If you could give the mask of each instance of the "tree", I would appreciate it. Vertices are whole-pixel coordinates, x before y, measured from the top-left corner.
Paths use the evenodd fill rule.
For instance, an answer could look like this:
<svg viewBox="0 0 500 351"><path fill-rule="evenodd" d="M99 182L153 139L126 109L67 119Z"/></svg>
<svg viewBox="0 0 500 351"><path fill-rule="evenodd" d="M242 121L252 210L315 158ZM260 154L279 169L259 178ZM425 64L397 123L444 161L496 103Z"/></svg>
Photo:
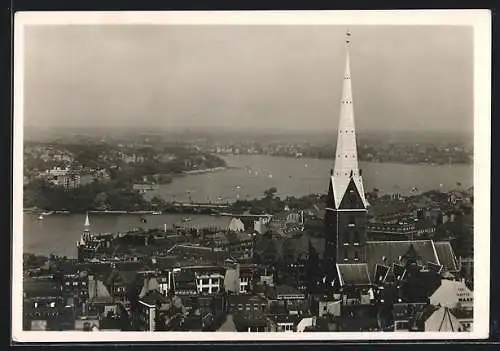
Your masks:
<svg viewBox="0 0 500 351"><path fill-rule="evenodd" d="M271 187L271 188L265 191L264 192L264 197L267 199L272 199L277 192L277 188L275 187Z"/></svg>

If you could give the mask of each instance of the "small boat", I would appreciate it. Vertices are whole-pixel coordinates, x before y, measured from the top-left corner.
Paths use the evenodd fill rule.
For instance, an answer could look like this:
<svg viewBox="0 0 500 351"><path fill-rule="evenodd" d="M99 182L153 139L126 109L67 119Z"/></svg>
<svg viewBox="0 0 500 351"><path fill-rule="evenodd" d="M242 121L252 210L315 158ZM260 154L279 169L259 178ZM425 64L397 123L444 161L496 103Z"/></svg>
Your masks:
<svg viewBox="0 0 500 351"><path fill-rule="evenodd" d="M142 217L141 219L141 223L146 223L147 222L146 218Z"/></svg>
<svg viewBox="0 0 500 351"><path fill-rule="evenodd" d="M43 220L43 215L39 215L38 220Z"/></svg>
<svg viewBox="0 0 500 351"><path fill-rule="evenodd" d="M182 220L182 222L187 222L191 221L191 217L183 217Z"/></svg>
<svg viewBox="0 0 500 351"><path fill-rule="evenodd" d="M41 216L46 216L51 215L55 212L53 211L48 211L46 212L42 212Z"/></svg>
<svg viewBox="0 0 500 351"><path fill-rule="evenodd" d="M163 213L160 211L153 211L152 214L155 215L160 215Z"/></svg>

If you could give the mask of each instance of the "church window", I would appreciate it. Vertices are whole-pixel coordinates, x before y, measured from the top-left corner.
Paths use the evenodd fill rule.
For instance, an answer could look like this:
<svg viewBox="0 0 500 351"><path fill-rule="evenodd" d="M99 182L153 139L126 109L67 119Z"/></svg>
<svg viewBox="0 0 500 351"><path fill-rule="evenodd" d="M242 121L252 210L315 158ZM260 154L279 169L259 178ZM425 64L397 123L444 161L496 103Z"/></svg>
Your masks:
<svg viewBox="0 0 500 351"><path fill-rule="evenodd" d="M354 241L353 239L355 246L357 243L358 245L360 240L359 236L359 232L356 230L354 233Z"/></svg>
<svg viewBox="0 0 500 351"><path fill-rule="evenodd" d="M348 253L347 249L344 249L344 259L346 262L349 258L348 257Z"/></svg>

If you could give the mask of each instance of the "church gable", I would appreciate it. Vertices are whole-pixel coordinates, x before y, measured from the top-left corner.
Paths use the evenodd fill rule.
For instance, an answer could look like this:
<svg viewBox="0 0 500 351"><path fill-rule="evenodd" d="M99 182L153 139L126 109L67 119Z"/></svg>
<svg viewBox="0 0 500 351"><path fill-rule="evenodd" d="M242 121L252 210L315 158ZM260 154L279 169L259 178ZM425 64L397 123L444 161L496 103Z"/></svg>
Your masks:
<svg viewBox="0 0 500 351"><path fill-rule="evenodd" d="M329 184L329 188L327 198L326 208L335 208L335 197L333 189L333 177L331 177L330 180Z"/></svg>
<svg viewBox="0 0 500 351"><path fill-rule="evenodd" d="M365 209L364 203L362 198L359 192L353 179L351 178L343 197L339 205L339 209Z"/></svg>

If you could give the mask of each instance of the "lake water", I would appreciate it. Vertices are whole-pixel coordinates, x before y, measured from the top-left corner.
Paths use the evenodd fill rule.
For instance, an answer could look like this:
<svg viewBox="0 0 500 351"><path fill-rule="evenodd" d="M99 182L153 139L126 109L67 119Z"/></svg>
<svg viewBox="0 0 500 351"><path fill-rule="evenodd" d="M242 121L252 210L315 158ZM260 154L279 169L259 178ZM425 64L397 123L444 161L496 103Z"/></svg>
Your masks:
<svg viewBox="0 0 500 351"><path fill-rule="evenodd" d="M301 159L266 156L256 156L240 155L226 158L227 165L234 168L219 172L191 175L176 179L170 184L161 186L159 190L149 192L146 197L150 198L157 195L169 201L187 201L191 198L194 202L217 202L220 197L224 201L234 201L239 197L240 199L261 197L264 191L275 186L278 190L278 196L301 196L313 193L323 193L327 191L330 172L334 161L313 159ZM391 193L397 191L403 194L408 194L413 187L417 187L420 191L439 189L441 183L443 192L455 188L458 181L465 187L470 187L473 183L473 165L432 166L428 165L410 165L390 163L381 163L361 162L360 167L363 173L365 191L370 191L374 188L378 188L382 193Z"/></svg>
<svg viewBox="0 0 500 351"><path fill-rule="evenodd" d="M146 193L147 198L157 195L168 201L190 201L203 202L234 201L238 198L260 198L265 190L275 186L278 190L278 196L300 196L312 193L323 193L327 191L329 174L333 164L328 160L283 158L279 157L242 155L225 158L230 169L218 172L184 176L176 179L170 184L161 186L159 190ZM428 165L409 165L385 163L371 163L361 162L360 166L363 171L365 190L370 191L375 187L385 194L397 191L406 195L414 186L423 191L441 188L444 192L454 188L459 181L464 189L473 185L473 165L432 166ZM84 214L52 215L39 221L35 215L24 214L24 238L23 243L24 251L43 254L53 253L72 257L76 256L76 242L80 236L84 221ZM124 215L103 215L91 216L91 231L96 232L124 232L135 227L160 228L181 222L183 215L166 214L158 216L147 216L147 223L141 223L140 216ZM193 216L192 226L200 225L218 226L223 225L227 217Z"/></svg>

